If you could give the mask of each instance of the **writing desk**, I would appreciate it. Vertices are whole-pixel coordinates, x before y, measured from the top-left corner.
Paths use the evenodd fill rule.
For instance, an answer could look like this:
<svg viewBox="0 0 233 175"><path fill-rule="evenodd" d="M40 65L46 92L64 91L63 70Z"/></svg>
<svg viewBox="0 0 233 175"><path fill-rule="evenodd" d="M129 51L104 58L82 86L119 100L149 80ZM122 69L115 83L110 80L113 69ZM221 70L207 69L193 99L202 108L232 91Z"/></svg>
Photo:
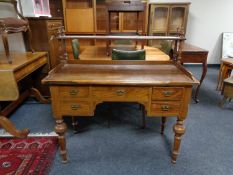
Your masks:
<svg viewBox="0 0 233 175"><path fill-rule="evenodd" d="M18 131L13 125L5 116L7 116L26 99L29 95L33 94L39 101L45 103L49 101L43 98L38 90L32 87L31 80L21 83L22 87L19 87L20 82L21 82L31 75L36 71L43 67L47 64L48 57L46 52L39 52L31 53L29 52L25 53L13 52L11 55L13 59L12 64L9 64L6 57L2 52L0 55L0 125L6 130L13 135L17 137L24 137L28 134L28 130ZM3 104L3 102L7 102L7 104Z"/></svg>
<svg viewBox="0 0 233 175"><path fill-rule="evenodd" d="M65 136L66 126L63 120L63 116L93 116L97 104L105 102L136 102L143 105L146 111L148 117L174 116L177 117L177 121L173 128L175 135L174 145L172 153L172 162L175 163L179 152L181 137L185 132L184 121L187 115L190 98L193 84L198 84L198 81L188 72L181 66L169 61L158 62L152 61L117 61L101 60L97 61L79 60L71 60L64 64L61 64L51 71L47 77L41 81L48 86L49 84L52 100L52 106L54 117L56 121L55 131L59 136L59 143L63 162L67 162L67 157Z"/></svg>
<svg viewBox="0 0 233 175"><path fill-rule="evenodd" d="M202 73L201 80L200 78L200 83L197 87L195 92L194 99L196 102L197 104L198 102L198 96L201 85L206 75L207 71L207 61L208 51L198 47L190 44L188 43L184 43L182 44L181 53L181 63L201 63L203 68Z"/></svg>

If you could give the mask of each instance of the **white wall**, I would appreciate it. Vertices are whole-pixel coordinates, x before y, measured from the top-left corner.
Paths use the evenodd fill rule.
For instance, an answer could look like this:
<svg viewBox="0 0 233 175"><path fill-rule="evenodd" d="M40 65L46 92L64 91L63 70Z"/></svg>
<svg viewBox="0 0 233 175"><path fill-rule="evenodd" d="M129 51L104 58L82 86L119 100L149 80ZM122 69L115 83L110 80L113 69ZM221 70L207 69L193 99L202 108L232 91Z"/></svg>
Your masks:
<svg viewBox="0 0 233 175"><path fill-rule="evenodd" d="M187 1L181 0L150 0L150 2L191 2L188 21L187 29L186 34L187 42L195 45L205 49L209 51L208 60L208 64L214 64L219 63L220 57L221 59L222 32L233 32L233 0L191 0Z"/></svg>
<svg viewBox="0 0 233 175"><path fill-rule="evenodd" d="M8 39L10 50L15 51L20 51L24 52L25 50L25 48L22 35L21 33L16 33L18 34L10 34L8 35ZM16 16L15 11L14 13L14 8L10 5L6 5L6 3L0 3L0 18L7 17L12 17ZM0 51L5 51L3 45L2 39L0 36Z"/></svg>

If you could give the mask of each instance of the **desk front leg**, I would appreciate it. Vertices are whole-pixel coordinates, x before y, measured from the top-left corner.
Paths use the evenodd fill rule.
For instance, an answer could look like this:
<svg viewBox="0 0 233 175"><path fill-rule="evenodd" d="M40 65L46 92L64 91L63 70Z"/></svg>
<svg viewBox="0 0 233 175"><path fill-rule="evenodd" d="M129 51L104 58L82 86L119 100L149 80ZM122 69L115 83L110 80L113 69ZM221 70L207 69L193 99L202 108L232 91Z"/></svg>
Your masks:
<svg viewBox="0 0 233 175"><path fill-rule="evenodd" d="M63 119L56 119L56 122L55 131L58 135L59 144L60 150L60 154L62 159L62 163L67 163L67 156L66 143L65 134L67 127L65 123L64 124Z"/></svg>
<svg viewBox="0 0 233 175"><path fill-rule="evenodd" d="M199 91L203 81L206 75L207 71L207 59L205 59L205 60L202 64L203 68L202 75L200 80L200 84L197 86L194 97L195 102L198 103L199 101L197 97L198 97Z"/></svg>
<svg viewBox="0 0 233 175"><path fill-rule="evenodd" d="M178 119L176 123L173 128L173 130L175 134L174 140L174 144L172 154L172 163L176 163L177 157L179 153L180 146L181 140L182 135L185 133L184 121L179 119Z"/></svg>

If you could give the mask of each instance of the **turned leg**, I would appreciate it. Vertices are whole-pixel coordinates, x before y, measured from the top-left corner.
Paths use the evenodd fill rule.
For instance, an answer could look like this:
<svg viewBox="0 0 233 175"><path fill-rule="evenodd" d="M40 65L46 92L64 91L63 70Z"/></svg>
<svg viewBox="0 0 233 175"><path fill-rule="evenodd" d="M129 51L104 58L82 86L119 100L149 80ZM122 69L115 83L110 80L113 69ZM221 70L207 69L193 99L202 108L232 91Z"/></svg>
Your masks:
<svg viewBox="0 0 233 175"><path fill-rule="evenodd" d="M161 124L161 134L164 134L164 131L167 118L166 117L162 117L161 120L162 121Z"/></svg>
<svg viewBox="0 0 233 175"><path fill-rule="evenodd" d="M29 133L29 129L25 129L21 130L22 131L16 129L12 122L10 120L3 116L0 116L0 126L1 126L8 132L12 135L19 138L23 138L27 137Z"/></svg>
<svg viewBox="0 0 233 175"><path fill-rule="evenodd" d="M174 142L172 154L172 163L176 163L177 157L179 153L180 146L181 140L182 135L185 133L184 121L182 120L177 120L177 121L173 128L174 134L175 132Z"/></svg>
<svg viewBox="0 0 233 175"><path fill-rule="evenodd" d="M78 133L78 123L75 117L73 116L72 115L72 120L73 132L74 134Z"/></svg>
<svg viewBox="0 0 233 175"><path fill-rule="evenodd" d="M11 64L12 62L12 57L10 56L9 47L7 36L7 33L5 32L2 33L2 38L5 51L6 56L8 60L8 63Z"/></svg>
<svg viewBox="0 0 233 175"><path fill-rule="evenodd" d="M66 128L67 128L65 123L64 123L62 119L60 119L56 120L55 132L58 134L58 137L60 149L60 154L62 159L62 163L66 163L68 162L67 160L67 156L66 145L65 134Z"/></svg>
<svg viewBox="0 0 233 175"><path fill-rule="evenodd" d="M41 94L39 90L35 88L31 88L30 92L40 103L47 104L51 103L50 100L44 98Z"/></svg>

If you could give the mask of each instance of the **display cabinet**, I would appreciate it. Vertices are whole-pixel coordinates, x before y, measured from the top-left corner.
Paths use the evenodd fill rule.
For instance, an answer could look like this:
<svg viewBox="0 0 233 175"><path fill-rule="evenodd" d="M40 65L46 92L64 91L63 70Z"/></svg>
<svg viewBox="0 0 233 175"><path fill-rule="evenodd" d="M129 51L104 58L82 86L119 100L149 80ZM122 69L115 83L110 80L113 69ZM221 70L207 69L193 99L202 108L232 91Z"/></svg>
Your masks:
<svg viewBox="0 0 233 175"><path fill-rule="evenodd" d="M177 33L177 29L182 29L185 35L186 30L188 15L190 3L188 2L184 2L186 3L153 3L149 4L149 23L148 34L151 35L163 36L172 35L176 35ZM159 46L161 42L161 41L156 40L158 41L152 41L148 43L151 45Z"/></svg>

